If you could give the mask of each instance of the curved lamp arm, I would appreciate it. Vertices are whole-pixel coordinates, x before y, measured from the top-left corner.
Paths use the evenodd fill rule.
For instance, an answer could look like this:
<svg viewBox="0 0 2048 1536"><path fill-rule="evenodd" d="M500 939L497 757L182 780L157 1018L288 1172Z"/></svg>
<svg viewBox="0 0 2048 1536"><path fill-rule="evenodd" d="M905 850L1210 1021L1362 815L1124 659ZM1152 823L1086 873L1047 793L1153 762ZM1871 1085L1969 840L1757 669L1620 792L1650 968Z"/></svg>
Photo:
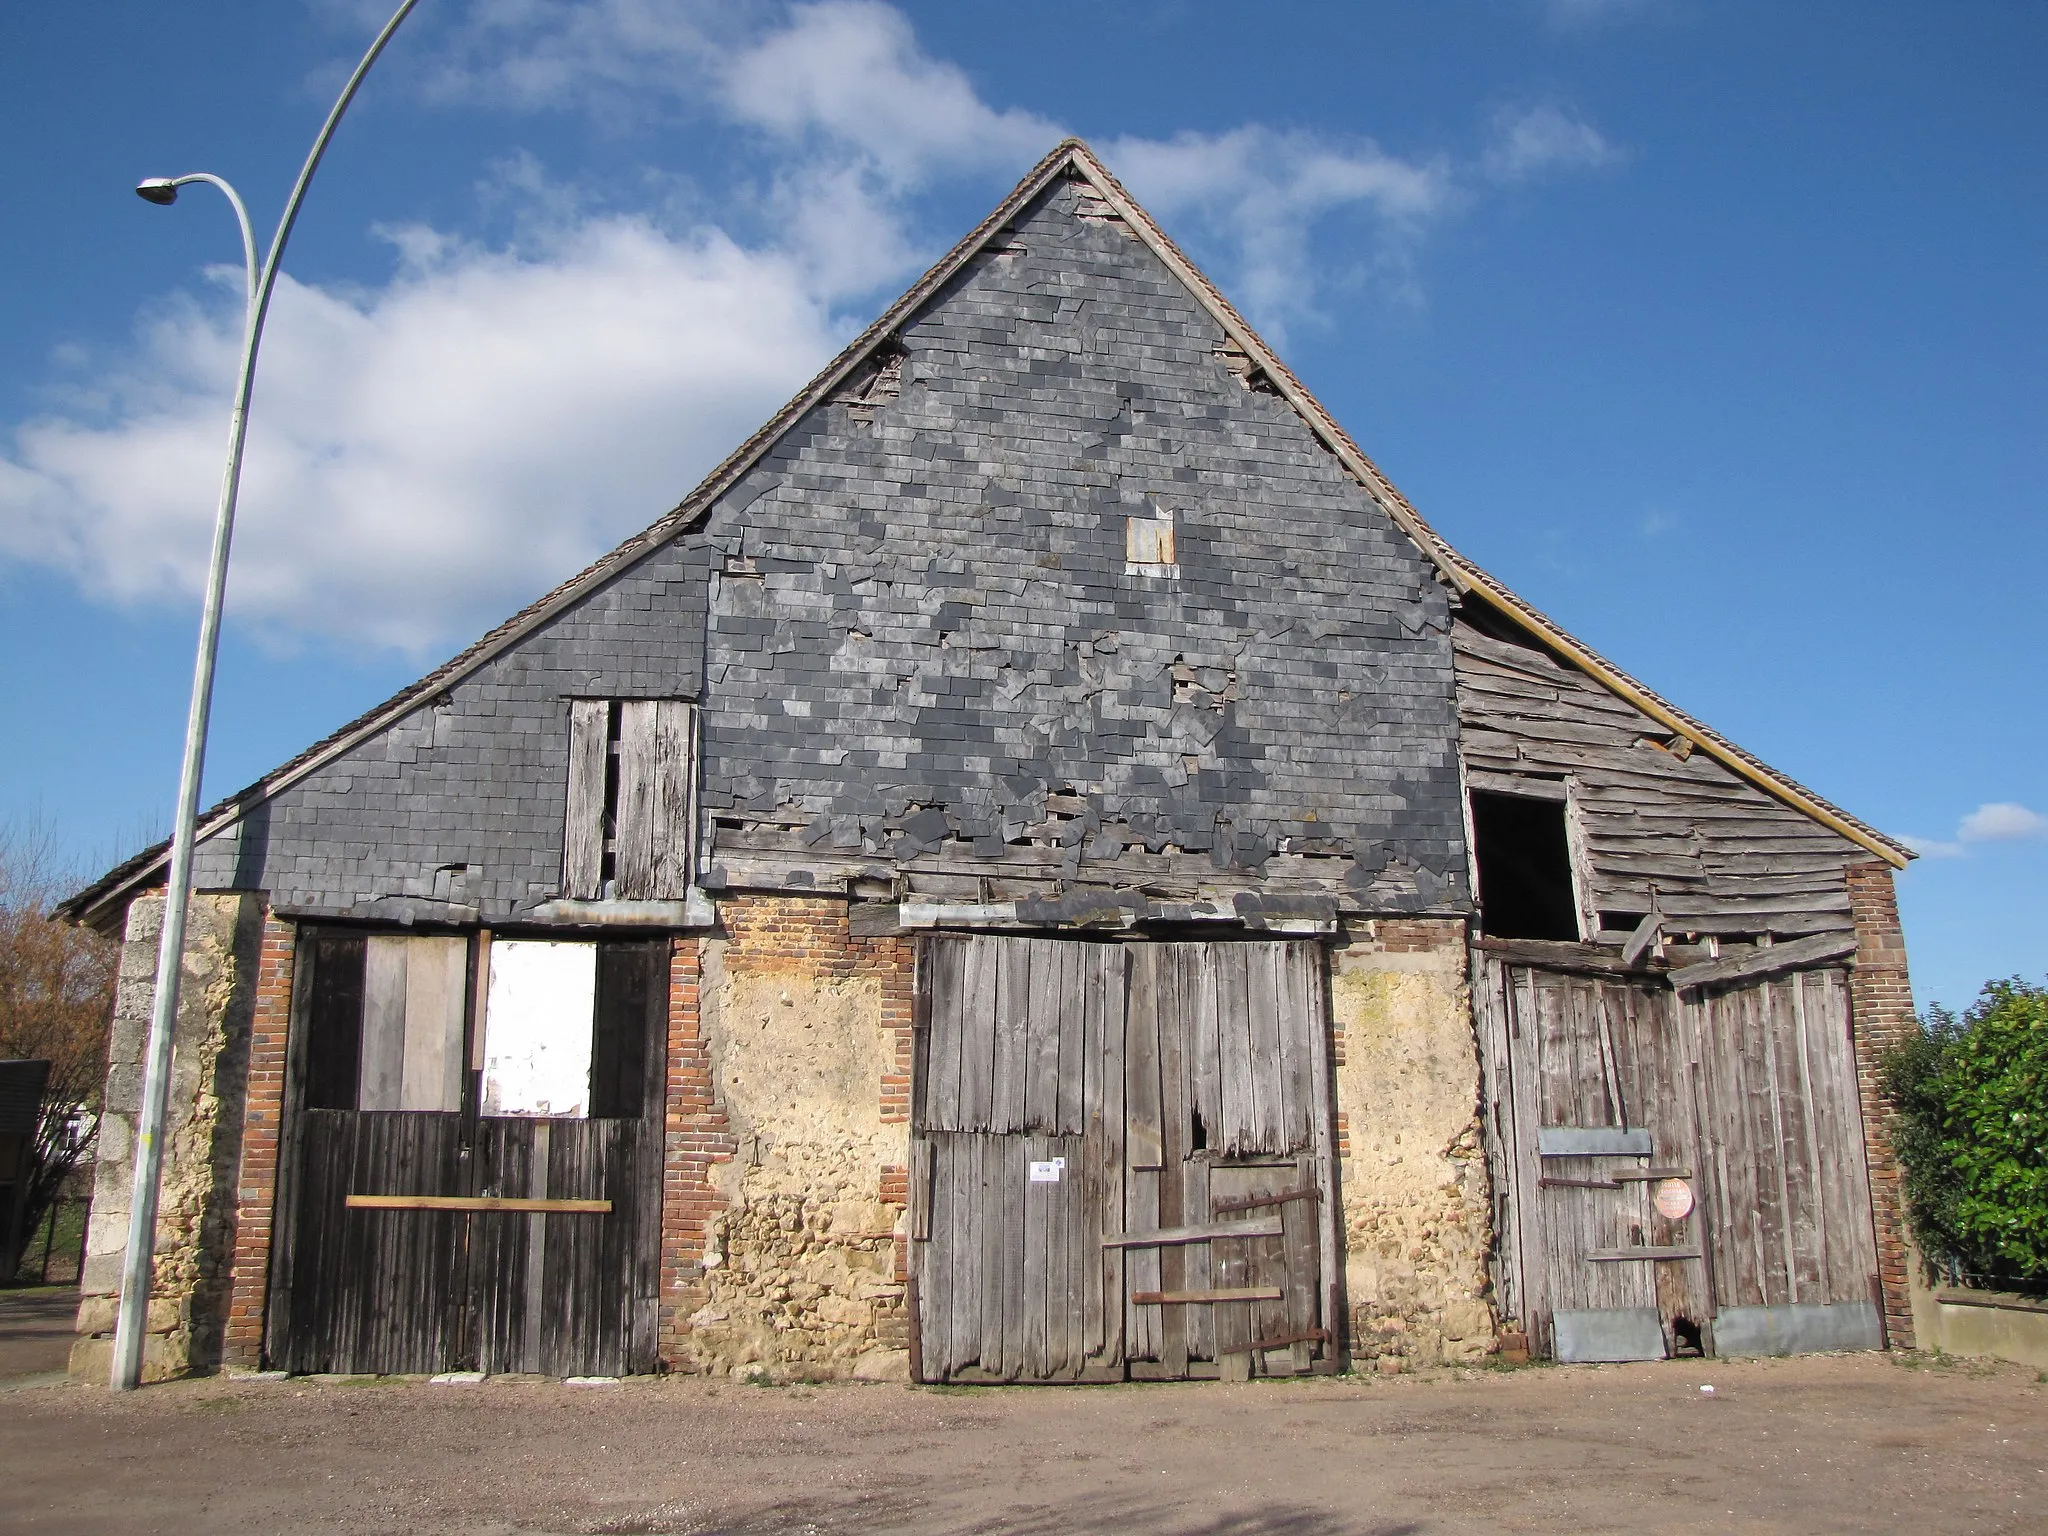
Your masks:
<svg viewBox="0 0 2048 1536"><path fill-rule="evenodd" d="M225 180L206 174L148 180L136 189L149 202L172 203L179 185L204 180L229 196L241 223L249 282L244 342L231 419L229 449L215 528L184 747L135 1149L135 1173L111 1371L111 1386L129 1390L139 1385L142 1371L175 1021L177 1015L198 806L227 569L258 345L282 255L305 195L340 120L374 62L419 0L403 0L351 74L319 133L295 183L259 273L256 266L253 237L242 202Z"/></svg>

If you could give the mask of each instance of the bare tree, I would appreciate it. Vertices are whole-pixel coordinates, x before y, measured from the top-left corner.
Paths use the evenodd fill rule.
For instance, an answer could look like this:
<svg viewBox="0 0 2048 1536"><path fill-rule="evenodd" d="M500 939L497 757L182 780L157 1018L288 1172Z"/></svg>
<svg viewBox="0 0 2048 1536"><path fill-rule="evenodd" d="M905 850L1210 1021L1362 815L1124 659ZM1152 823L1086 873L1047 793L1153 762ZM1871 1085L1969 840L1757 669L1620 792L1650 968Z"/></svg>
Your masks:
<svg viewBox="0 0 2048 1536"><path fill-rule="evenodd" d="M51 1063L43 1107L26 1172L26 1204L17 1231L30 1234L58 1196L67 1177L90 1149L96 1132L118 960L118 944L90 930L57 920L51 911L68 884L48 828L34 824L0 829L0 1059L45 1059ZM20 1256L18 1251L0 1251L0 1281L12 1277Z"/></svg>

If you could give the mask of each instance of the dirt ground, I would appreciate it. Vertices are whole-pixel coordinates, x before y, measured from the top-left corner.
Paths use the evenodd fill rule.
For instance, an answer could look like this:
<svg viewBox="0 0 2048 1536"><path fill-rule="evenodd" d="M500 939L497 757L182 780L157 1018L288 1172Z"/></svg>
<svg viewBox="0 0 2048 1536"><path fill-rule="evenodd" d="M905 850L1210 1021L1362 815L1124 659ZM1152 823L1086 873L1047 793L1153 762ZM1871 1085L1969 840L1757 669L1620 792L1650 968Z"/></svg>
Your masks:
<svg viewBox="0 0 2048 1536"><path fill-rule="evenodd" d="M1020 1533L1168 1532L1188 1536L1527 1531L1988 1532L2048 1536L2048 1389L2037 1372L2016 1367L1868 1355L1762 1362L1444 1371L1412 1377L1088 1388L931 1389L878 1385L760 1387L682 1379L588 1386L506 1377L468 1386L392 1380L190 1381L127 1394L30 1378L0 1389L0 1528L24 1532L363 1532Z"/></svg>
<svg viewBox="0 0 2048 1536"><path fill-rule="evenodd" d="M75 1336L75 1325L79 1302L75 1288L59 1286L0 1289L0 1380L64 1372Z"/></svg>

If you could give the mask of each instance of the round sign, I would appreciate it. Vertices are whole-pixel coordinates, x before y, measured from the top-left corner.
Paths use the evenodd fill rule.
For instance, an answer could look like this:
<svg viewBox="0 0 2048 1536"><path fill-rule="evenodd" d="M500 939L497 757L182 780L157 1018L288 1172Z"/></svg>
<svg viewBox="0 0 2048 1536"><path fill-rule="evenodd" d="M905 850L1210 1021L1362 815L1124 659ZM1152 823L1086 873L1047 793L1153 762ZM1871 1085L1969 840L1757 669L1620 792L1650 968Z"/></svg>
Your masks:
<svg viewBox="0 0 2048 1536"><path fill-rule="evenodd" d="M1656 1184L1654 1195L1654 1203L1659 1213L1666 1218L1673 1221L1681 1220L1690 1214L1694 1206L1694 1195L1690 1185L1685 1179L1673 1177L1661 1180Z"/></svg>

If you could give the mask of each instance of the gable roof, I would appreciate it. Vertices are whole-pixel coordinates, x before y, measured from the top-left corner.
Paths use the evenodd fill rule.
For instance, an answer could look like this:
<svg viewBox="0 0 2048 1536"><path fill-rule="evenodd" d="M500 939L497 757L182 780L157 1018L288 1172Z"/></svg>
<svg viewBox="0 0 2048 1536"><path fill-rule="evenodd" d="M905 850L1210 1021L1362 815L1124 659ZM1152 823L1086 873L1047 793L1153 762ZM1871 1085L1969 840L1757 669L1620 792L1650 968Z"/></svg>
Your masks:
<svg viewBox="0 0 2048 1536"><path fill-rule="evenodd" d="M1036 165L993 211L667 514L490 631L439 667L199 816L201 841L230 826L250 806L286 788L374 735L483 666L537 628L688 529L769 452L804 415L828 400L928 301L1048 187L1066 175L1085 180L1183 284L1326 447L1410 537L1455 591L1485 602L1669 731L1686 738L1744 779L1898 868L1914 856L1908 849L1807 789L1672 705L1579 641L1444 541L1226 299L1080 140L1068 138ZM61 904L59 914L74 921L104 917L124 898L157 882L170 848L165 840L129 858Z"/></svg>

